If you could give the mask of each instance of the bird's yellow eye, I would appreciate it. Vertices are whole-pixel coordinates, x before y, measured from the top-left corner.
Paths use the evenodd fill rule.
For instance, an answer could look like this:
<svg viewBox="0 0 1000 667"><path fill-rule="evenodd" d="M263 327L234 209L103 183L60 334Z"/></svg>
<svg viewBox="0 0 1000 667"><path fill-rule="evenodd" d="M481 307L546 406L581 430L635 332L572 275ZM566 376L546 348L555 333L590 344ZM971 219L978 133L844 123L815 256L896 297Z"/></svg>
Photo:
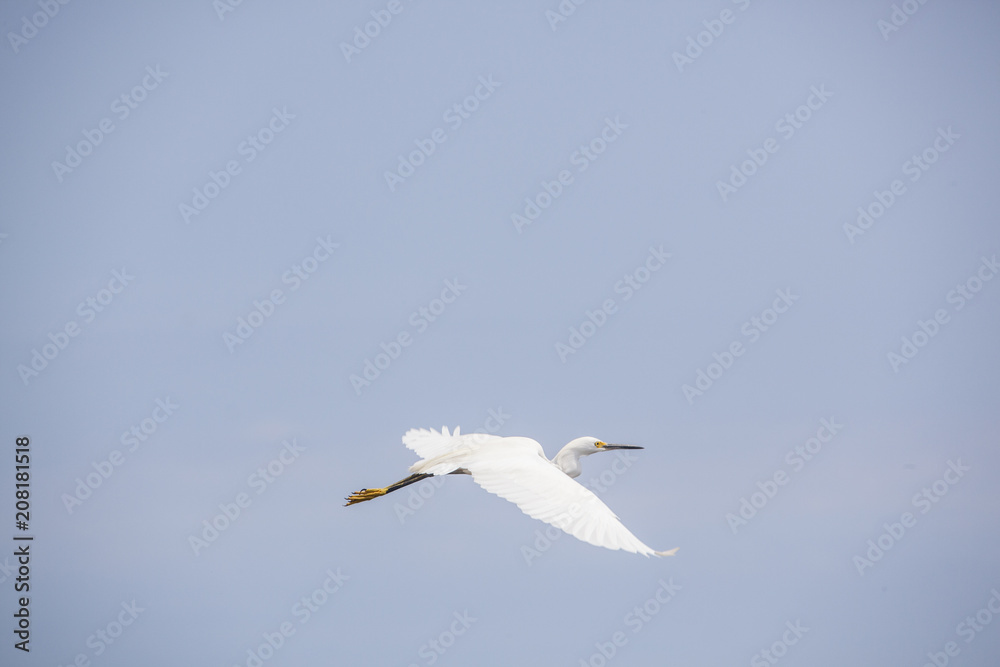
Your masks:
<svg viewBox="0 0 1000 667"><path fill-rule="evenodd" d="M594 443L597 448L602 448L606 446L608 444L602 441L598 441Z"/></svg>

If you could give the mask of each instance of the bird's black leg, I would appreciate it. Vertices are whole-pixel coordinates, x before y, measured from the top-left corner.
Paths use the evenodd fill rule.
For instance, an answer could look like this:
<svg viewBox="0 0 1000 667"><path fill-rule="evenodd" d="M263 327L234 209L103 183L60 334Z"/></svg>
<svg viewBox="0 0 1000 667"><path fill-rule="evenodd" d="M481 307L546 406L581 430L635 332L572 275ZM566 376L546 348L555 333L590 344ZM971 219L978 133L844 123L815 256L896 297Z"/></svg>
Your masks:
<svg viewBox="0 0 1000 667"><path fill-rule="evenodd" d="M385 495L394 491L432 476L431 474L420 473L416 473L387 487L371 489L362 489L361 491L353 493L345 499L349 502L344 506L349 506L358 503L366 501Z"/></svg>

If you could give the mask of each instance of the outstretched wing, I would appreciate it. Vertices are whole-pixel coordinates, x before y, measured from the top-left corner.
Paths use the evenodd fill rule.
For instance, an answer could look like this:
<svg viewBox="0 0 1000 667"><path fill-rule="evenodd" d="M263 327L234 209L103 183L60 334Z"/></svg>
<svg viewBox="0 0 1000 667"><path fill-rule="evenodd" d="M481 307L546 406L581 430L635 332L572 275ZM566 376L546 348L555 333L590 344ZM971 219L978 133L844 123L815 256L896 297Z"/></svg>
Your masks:
<svg viewBox="0 0 1000 667"><path fill-rule="evenodd" d="M534 441L518 438L505 438L502 445L479 448L475 457L463 463L463 467L471 473L475 481L486 490L514 503L526 514L557 527L585 542L612 550L619 549L648 556L673 555L676 550L658 552L644 544L627 529L605 503L589 490L568 476L541 455L540 451L513 441L526 440L537 447Z"/></svg>
<svg viewBox="0 0 1000 667"><path fill-rule="evenodd" d="M448 426L443 426L440 433L432 429L410 429L402 437L403 444L424 459L431 459L451 451L461 445L460 427L456 427L453 433L449 433Z"/></svg>
<svg viewBox="0 0 1000 667"><path fill-rule="evenodd" d="M436 475L441 475L462 470L468 461L478 456L481 449L488 446L494 446L512 439L483 433L460 434L460 430L457 426L451 434L446 426L440 432L424 429L410 429L403 437L404 444L419 455L423 459L409 468L411 472Z"/></svg>

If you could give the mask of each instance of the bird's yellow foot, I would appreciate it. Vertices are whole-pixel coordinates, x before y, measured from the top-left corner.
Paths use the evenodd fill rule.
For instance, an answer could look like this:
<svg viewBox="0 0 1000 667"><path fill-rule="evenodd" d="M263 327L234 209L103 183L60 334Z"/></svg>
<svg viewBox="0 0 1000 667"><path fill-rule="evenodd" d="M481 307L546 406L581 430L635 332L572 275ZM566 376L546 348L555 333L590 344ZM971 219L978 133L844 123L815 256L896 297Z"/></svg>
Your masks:
<svg viewBox="0 0 1000 667"><path fill-rule="evenodd" d="M348 501L345 506L349 506L358 503L366 501L385 495L388 491L386 488L376 488L374 489L362 489L361 491L352 493L346 500Z"/></svg>

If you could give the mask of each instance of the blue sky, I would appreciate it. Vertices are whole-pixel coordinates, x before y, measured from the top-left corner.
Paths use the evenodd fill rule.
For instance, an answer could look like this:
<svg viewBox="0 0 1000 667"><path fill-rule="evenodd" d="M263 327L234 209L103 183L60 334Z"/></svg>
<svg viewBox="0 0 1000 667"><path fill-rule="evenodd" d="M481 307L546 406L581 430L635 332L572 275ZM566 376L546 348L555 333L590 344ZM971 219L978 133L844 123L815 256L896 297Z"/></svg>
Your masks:
<svg viewBox="0 0 1000 667"><path fill-rule="evenodd" d="M0 561L4 664L397 665L910 664L984 665L1000 654L997 415L998 235L995 210L1000 9L988 2L764 3L394 3L67 3L43 0L3 4L0 247L3 310L0 419L7 452L0 483L9 529ZM589 457L581 477L650 547L681 549L673 559L650 559L597 548L552 531L463 477L430 480L357 508L341 506L348 492L401 480L416 457L399 440L407 428L443 426L536 438L550 455L578 435L645 446L634 455ZM14 443L22 435L31 441L31 652L14 649Z"/></svg>

